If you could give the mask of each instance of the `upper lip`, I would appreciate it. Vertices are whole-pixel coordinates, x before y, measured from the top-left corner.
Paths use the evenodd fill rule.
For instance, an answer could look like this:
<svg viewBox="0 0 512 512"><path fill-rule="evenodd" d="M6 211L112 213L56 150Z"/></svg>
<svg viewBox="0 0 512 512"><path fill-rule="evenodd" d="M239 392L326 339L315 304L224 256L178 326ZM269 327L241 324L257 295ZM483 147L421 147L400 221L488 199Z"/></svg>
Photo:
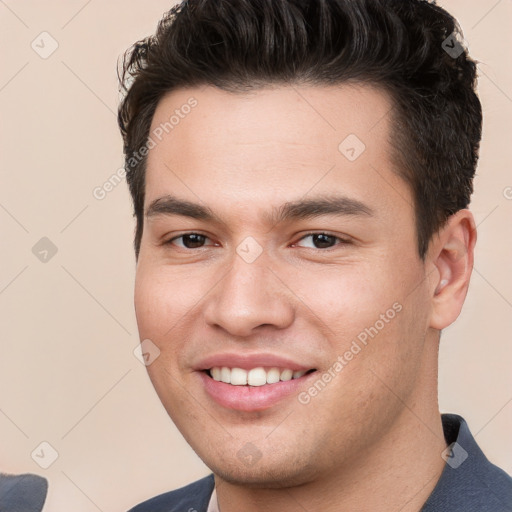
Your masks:
<svg viewBox="0 0 512 512"><path fill-rule="evenodd" d="M249 370L258 367L273 367L290 369L294 371L309 370L315 368L314 366L302 364L287 357L274 354L266 353L240 354L234 353L218 353L206 357L198 362L194 369L199 371L208 370L214 367L218 367L239 368Z"/></svg>

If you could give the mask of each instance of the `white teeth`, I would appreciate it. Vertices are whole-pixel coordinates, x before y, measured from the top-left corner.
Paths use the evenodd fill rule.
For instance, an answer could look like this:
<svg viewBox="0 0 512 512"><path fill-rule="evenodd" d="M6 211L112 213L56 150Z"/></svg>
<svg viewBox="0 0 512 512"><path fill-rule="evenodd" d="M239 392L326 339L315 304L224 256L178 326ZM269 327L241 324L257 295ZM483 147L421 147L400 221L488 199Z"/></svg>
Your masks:
<svg viewBox="0 0 512 512"><path fill-rule="evenodd" d="M249 385L254 386L261 386L267 384L267 375L265 370L261 367L256 367L258 368L251 369L248 374L248 378L247 380Z"/></svg>
<svg viewBox="0 0 512 512"><path fill-rule="evenodd" d="M227 367L222 367L221 370L221 378L220 380L225 383L230 384L231 382L231 370Z"/></svg>
<svg viewBox="0 0 512 512"><path fill-rule="evenodd" d="M231 382L229 382L233 385L246 385L248 382L248 374L246 370L238 368L233 368L231 371Z"/></svg>
<svg viewBox="0 0 512 512"><path fill-rule="evenodd" d="M266 376L266 380L267 384L271 384L279 382L280 378L280 372L279 368L272 368L267 372Z"/></svg>
<svg viewBox="0 0 512 512"><path fill-rule="evenodd" d="M266 384L274 384L280 381L288 381L302 377L306 372L306 370L294 371L290 369L281 369L277 367L272 367L267 370L262 367L257 367L248 371L240 368L218 367L212 367L210 370L211 377L216 381L220 381L229 384L239 386L249 385L250 386L262 386Z"/></svg>
<svg viewBox="0 0 512 512"><path fill-rule="evenodd" d="M293 371L289 369L286 369L282 371L280 375L280 380L285 381L291 380L293 376Z"/></svg>

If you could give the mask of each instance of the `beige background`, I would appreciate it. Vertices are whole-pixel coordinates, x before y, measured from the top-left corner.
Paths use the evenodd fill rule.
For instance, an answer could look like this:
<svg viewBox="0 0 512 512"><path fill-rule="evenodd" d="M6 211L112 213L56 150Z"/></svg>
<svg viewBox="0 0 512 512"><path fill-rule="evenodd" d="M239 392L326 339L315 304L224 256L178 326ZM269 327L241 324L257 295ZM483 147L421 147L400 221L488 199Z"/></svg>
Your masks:
<svg viewBox="0 0 512 512"><path fill-rule="evenodd" d="M0 303L2 330L0 365L0 470L10 472L35 472L50 479L50 491L45 511L122 511L148 497L195 480L208 472L171 423L155 394L143 366L133 355L138 339L133 307L134 258L132 248L133 225L129 195L124 181L99 201L92 193L124 164L115 113L119 97L116 79L116 59L134 41L154 31L157 22L172 1L112 0L26 1L0 0L2 59L0 82L1 134L0 228L1 232ZM444 332L441 351L440 398L442 410L463 414L489 458L512 474L512 374L511 370L512 288L509 265L512 260L512 154L510 150L510 124L512 108L512 68L510 64L512 1L444 0L439 2L459 18L474 57L481 61L479 88L485 112L484 140L472 208L480 227L475 270L465 309L457 323ZM51 444L60 456L47 470L40 467L30 456L43 440ZM42 237L48 237L59 251L44 264L31 251ZM45 60L31 48L32 40L40 52L50 50L52 42L43 30L58 42L58 49ZM49 448L36 449L35 460L49 462Z"/></svg>

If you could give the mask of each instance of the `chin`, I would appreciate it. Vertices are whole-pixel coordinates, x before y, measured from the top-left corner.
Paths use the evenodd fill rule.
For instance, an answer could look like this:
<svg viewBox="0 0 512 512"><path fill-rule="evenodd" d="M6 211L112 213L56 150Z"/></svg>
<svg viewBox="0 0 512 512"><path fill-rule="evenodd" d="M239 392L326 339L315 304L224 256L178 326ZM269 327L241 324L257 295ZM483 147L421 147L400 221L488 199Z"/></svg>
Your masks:
<svg viewBox="0 0 512 512"><path fill-rule="evenodd" d="M251 467L243 467L237 462L229 465L221 463L210 464L204 461L216 476L233 485L254 488L277 489L301 486L314 480L318 474L318 470L311 467L295 464L291 464L287 461L276 462L272 463L260 461L256 463Z"/></svg>

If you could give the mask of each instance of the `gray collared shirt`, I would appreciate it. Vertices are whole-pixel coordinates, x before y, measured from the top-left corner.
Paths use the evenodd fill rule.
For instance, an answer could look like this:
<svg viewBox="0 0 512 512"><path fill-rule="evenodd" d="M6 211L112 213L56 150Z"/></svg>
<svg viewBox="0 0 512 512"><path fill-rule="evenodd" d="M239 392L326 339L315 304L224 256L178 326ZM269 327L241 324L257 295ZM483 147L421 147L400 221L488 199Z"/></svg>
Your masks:
<svg viewBox="0 0 512 512"><path fill-rule="evenodd" d="M466 422L462 417L452 414L443 414L442 419L445 438L449 445L444 454L446 464L438 483L422 508L421 512L447 511L482 512L512 512L512 478L506 473L488 461L472 435Z"/></svg>
<svg viewBox="0 0 512 512"><path fill-rule="evenodd" d="M46 479L40 476L32 474L13 475L0 473L0 512L41 512L47 495L48 483Z"/></svg>

